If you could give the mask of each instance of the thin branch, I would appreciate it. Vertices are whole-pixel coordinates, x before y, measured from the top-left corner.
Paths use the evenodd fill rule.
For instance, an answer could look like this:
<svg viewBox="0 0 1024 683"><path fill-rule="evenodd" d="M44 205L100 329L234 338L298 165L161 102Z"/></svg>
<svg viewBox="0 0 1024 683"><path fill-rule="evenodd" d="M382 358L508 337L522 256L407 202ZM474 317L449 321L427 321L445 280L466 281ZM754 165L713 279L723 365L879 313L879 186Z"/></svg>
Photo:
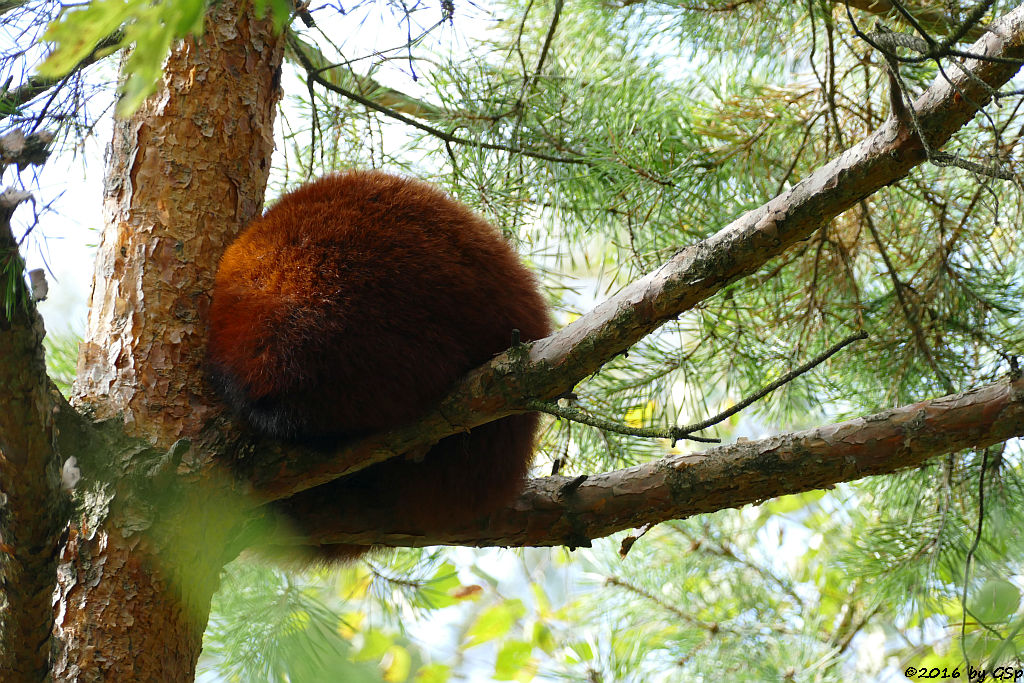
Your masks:
<svg viewBox="0 0 1024 683"><path fill-rule="evenodd" d="M918 22L912 14L897 0L890 0L891 4L910 26L919 34L929 47L933 46L937 43Z"/></svg>
<svg viewBox="0 0 1024 683"><path fill-rule="evenodd" d="M307 78L325 88L373 110L427 133L445 142L484 149L509 152L556 163L577 164L584 165L592 163L583 157L565 157L550 154L540 151L494 143L480 142L452 134L409 117L348 89L335 84L321 74L338 65L317 68L299 48L295 48L295 53L307 74Z"/></svg>
<svg viewBox="0 0 1024 683"><path fill-rule="evenodd" d="M719 439L709 437L693 436L693 432L701 431L724 421L753 403L819 365L843 348L857 341L868 337L867 332L861 331L849 336L813 359L789 372L726 410L708 419L682 427L678 426L669 428L641 427L630 427L613 421L587 414L576 408L535 400L529 400L526 405L530 409L599 428L614 433L645 438L659 438L670 439L674 443L679 440L689 440L705 443L720 443Z"/></svg>
<svg viewBox="0 0 1024 683"><path fill-rule="evenodd" d="M703 443L719 443L720 439L710 437L694 436L686 434L675 435L679 427L667 428L645 427L631 427L612 420L589 414L570 406L560 406L556 404L537 400L531 400L526 402L526 407L532 410L549 414L564 419L594 427L604 431L642 438L659 438L676 440L685 439Z"/></svg>
<svg viewBox="0 0 1024 683"><path fill-rule="evenodd" d="M926 7L915 7L913 19L918 26L936 33L944 32L950 29L950 18L936 2L934 6ZM876 16L885 16L893 14L894 4L888 0L830 0L835 4L842 4ZM950 43L954 43L965 37L975 40L981 37L985 29L974 22L964 22L955 28L951 35L957 38ZM966 26L966 30L961 34L962 27Z"/></svg>
<svg viewBox="0 0 1024 683"><path fill-rule="evenodd" d="M904 286L900 280L896 270L878 233L866 204L862 201L861 206L862 215L872 237L886 267L887 272L893 284L894 291L905 319L910 326L918 349L946 391L951 393L956 390L955 385L939 365L935 359L924 335L917 312L913 310L905 295Z"/></svg>
<svg viewBox="0 0 1024 683"><path fill-rule="evenodd" d="M789 372L754 394L746 398L730 408L709 419L679 429L680 436L708 428L725 420L751 404L820 364L847 346L859 340L868 338L868 334L864 330L850 335L813 359Z"/></svg>
<svg viewBox="0 0 1024 683"><path fill-rule="evenodd" d="M805 608L805 602L795 590L791 581L778 575L772 570L736 553L729 545L710 539L708 534L701 537L696 537L688 532L682 524L670 524L669 527L680 533L695 546L694 552L706 553L710 555L732 561L755 572L765 580L775 584L785 592L801 610Z"/></svg>
<svg viewBox="0 0 1024 683"><path fill-rule="evenodd" d="M555 6L551 21L547 32L545 38L531 82L536 80L541 74L558 25L561 13L563 8L564 0L555 0Z"/></svg>
<svg viewBox="0 0 1024 683"><path fill-rule="evenodd" d="M72 77L100 59L110 55L111 49L120 45L123 40L123 32L119 30L104 39L67 74L60 77L52 78L37 76L30 76L24 83L12 90L5 90L0 93L0 121L16 113L19 109L52 89L60 87Z"/></svg>
<svg viewBox="0 0 1024 683"><path fill-rule="evenodd" d="M331 64L316 46L304 41L295 33L290 31L286 45L285 57L308 70L307 64L311 65L328 80L339 87L358 92L382 106L398 113L427 120L447 118L451 115L442 108L383 85L369 76L359 74L344 65Z"/></svg>
<svg viewBox="0 0 1024 683"><path fill-rule="evenodd" d="M881 604L875 604L861 615L857 620L856 624L848 624L846 631L842 633L842 637L832 643L839 654L844 653L849 647L854 638L867 624L873 616L879 612L882 608ZM839 636L841 631L836 631L835 635ZM852 615L853 606L849 606Z"/></svg>
<svg viewBox="0 0 1024 683"><path fill-rule="evenodd" d="M891 90L890 95L894 115L902 123L909 125L915 133L919 135L929 161L935 165L957 167L982 175L1008 180L1017 180L1015 173L995 165L985 165L965 159L957 154L940 153L933 149L921 133L920 124L913 106L903 106L904 98L909 103L908 89L899 70L900 62L914 63L918 61L900 57L896 53L896 47L904 47L926 55L923 59L934 60L941 74L949 84L953 84L953 80L947 75L940 60L940 56L945 56L933 43L912 35L893 32L880 25L875 33L863 34L854 23L854 31L873 47L881 52L887 64ZM989 87L982 82L978 82L986 96L983 101L997 94L997 90ZM974 79L973 74L956 60L952 63L957 66L966 77ZM976 103L980 110L981 104Z"/></svg>
<svg viewBox="0 0 1024 683"><path fill-rule="evenodd" d="M987 472L989 456L989 449L985 447L982 451L982 460L978 485L978 519L974 537L964 562L964 574L961 598L962 619L961 624L961 650L966 666L970 669L970 658L966 643L966 629L968 606L968 593L973 560L982 537L985 517L985 477Z"/></svg>
<svg viewBox="0 0 1024 683"><path fill-rule="evenodd" d="M619 588L635 596L643 598L667 612L686 624L704 631L713 636L719 633L724 632L739 635L746 633L746 629L735 629L716 622L710 622L699 619L681 608L671 604L666 600L641 587L615 575L606 577L604 585ZM781 629L772 629L776 632L788 632ZM760 632L762 626L758 625L756 629Z"/></svg>

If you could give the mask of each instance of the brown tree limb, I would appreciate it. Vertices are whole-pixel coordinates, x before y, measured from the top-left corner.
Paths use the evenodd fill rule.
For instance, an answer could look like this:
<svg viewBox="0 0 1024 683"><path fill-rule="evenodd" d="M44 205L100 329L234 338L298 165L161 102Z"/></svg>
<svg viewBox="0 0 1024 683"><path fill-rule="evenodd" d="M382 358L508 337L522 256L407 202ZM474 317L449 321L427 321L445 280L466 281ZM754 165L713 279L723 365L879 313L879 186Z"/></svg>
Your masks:
<svg viewBox="0 0 1024 683"><path fill-rule="evenodd" d="M61 533L67 523L69 506L60 484L61 463L55 444L52 388L46 373L42 341L45 334L42 321L25 287L23 265L9 221L18 205L29 198L28 193L6 190L0 197L0 318L0 496L0 672L5 680L43 681L49 671L53 620L52 598ZM12 136L5 136L0 146L9 151ZM46 154L34 158L34 163L41 163Z"/></svg>
<svg viewBox="0 0 1024 683"><path fill-rule="evenodd" d="M387 433L374 435L335 452L316 453L278 446L265 447L251 478L256 489L267 499L283 498L454 433L524 409L529 399L549 400L568 391L607 362L665 323L710 297L729 284L751 274L797 242L807 239L821 226L880 189L896 181L926 159L921 141L904 123L891 116L881 128L763 206L750 211L705 240L681 249L663 266L627 286L592 311L547 338L508 351L468 374L436 408L414 423ZM989 89L1003 86L1021 67L1004 61L968 60L952 78L938 80L914 102L918 124L934 150L943 145L990 100ZM975 53L1018 60L1024 57L1024 9L1022 5L998 20L970 50Z"/></svg>
<svg viewBox="0 0 1024 683"><path fill-rule="evenodd" d="M1002 381L969 391L809 430L710 448L700 453L675 455L634 467L590 476L569 495L564 490L570 478L557 476L532 479L519 499L492 515L443 534L419 534L413 520L395 520L387 510L304 511L320 532L311 539L314 543L347 543L413 546L446 544L476 546L588 546L590 541L621 530L759 502L776 496L832 487L838 483L917 466L929 458L967 448L982 448L1024 434L1024 379Z"/></svg>
<svg viewBox="0 0 1024 683"><path fill-rule="evenodd" d="M20 170L30 165L42 165L50 154L48 148L53 139L53 135L48 131L42 131L26 135L19 129L0 137L0 172L10 165L14 165Z"/></svg>

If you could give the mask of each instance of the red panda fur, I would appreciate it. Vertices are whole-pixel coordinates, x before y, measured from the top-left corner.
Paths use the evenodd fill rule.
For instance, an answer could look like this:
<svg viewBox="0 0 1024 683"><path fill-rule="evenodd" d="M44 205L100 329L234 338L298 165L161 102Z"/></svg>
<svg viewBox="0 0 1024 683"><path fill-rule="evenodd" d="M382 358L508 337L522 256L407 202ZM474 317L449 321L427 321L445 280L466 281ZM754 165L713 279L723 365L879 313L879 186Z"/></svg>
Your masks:
<svg viewBox="0 0 1024 683"><path fill-rule="evenodd" d="M209 318L208 372L211 382L234 411L260 433L291 442L322 444L396 426L416 417L439 400L461 375L509 347L516 329L524 342L544 337L551 331L547 307L535 280L497 230L473 212L426 183L375 171L353 171L324 177L283 196L266 214L249 225L224 253L217 272ZM532 455L538 415L514 415L441 440L421 459L395 458L285 500L281 507L302 532L313 533L302 523L326 512L369 507L388 509L396 519L407 520L411 531L435 532L494 510L510 500L521 489ZM323 557L352 557L367 548L321 546L317 552Z"/></svg>

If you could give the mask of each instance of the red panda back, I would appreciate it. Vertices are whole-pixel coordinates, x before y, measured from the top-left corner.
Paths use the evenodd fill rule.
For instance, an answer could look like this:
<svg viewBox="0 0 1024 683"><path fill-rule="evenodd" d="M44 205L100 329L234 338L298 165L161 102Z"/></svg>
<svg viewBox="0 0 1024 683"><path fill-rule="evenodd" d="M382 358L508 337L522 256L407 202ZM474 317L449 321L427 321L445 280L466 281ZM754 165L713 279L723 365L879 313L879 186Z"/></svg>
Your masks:
<svg viewBox="0 0 1024 683"><path fill-rule="evenodd" d="M443 396L457 378L509 346L515 328L525 342L546 336L551 331L547 308L534 279L496 229L462 205L426 183L372 171L331 175L283 196L263 217L251 223L225 252L217 274L211 308L208 364L211 381L235 412L264 434L287 440L322 442L396 426L417 416ZM303 510L321 512L326 504L343 514L346 505L381 505L423 531L439 530L454 522L483 514L507 502L521 487L532 453L537 415L516 415L440 441L419 463L397 458L290 499L284 506L302 528Z"/></svg>

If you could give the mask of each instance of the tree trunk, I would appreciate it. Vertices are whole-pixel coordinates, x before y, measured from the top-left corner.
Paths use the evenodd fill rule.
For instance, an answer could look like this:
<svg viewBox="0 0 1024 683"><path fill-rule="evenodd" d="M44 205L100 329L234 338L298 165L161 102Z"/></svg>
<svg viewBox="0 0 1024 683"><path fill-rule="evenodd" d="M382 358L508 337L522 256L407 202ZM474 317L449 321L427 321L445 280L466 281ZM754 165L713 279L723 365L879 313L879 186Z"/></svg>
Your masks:
<svg viewBox="0 0 1024 683"><path fill-rule="evenodd" d="M51 638L53 580L61 534L67 523L67 497L60 491L60 461L54 447L55 423L41 342L45 328L23 284L23 266L9 222L17 206L31 197L28 193L9 189L0 194L0 274L12 276L0 285L0 359L0 396L5 400L0 410L0 680L42 680L48 672ZM1 148L7 140L0 138Z"/></svg>
<svg viewBox="0 0 1024 683"><path fill-rule="evenodd" d="M148 440L161 450L196 436L217 407L200 378L205 344L204 321L217 262L226 243L260 210L270 167L283 41L269 21L254 19L250 2L226 0L212 7L203 36L182 42L169 56L160 88L129 119L116 121L105 185L106 223L97 257L88 327L80 352L74 402L93 417L121 422L125 433ZM223 526L195 524L207 534L142 534L134 499L116 494L103 504L104 518L98 526L79 524L65 549L59 578L57 626L63 648L53 673L59 680L192 680L217 575L225 559ZM197 518L205 523L202 493L184 494L190 503L169 516L178 524ZM112 467L132 471L131 452L107 457L125 459ZM171 477L186 473L187 468L174 466Z"/></svg>

